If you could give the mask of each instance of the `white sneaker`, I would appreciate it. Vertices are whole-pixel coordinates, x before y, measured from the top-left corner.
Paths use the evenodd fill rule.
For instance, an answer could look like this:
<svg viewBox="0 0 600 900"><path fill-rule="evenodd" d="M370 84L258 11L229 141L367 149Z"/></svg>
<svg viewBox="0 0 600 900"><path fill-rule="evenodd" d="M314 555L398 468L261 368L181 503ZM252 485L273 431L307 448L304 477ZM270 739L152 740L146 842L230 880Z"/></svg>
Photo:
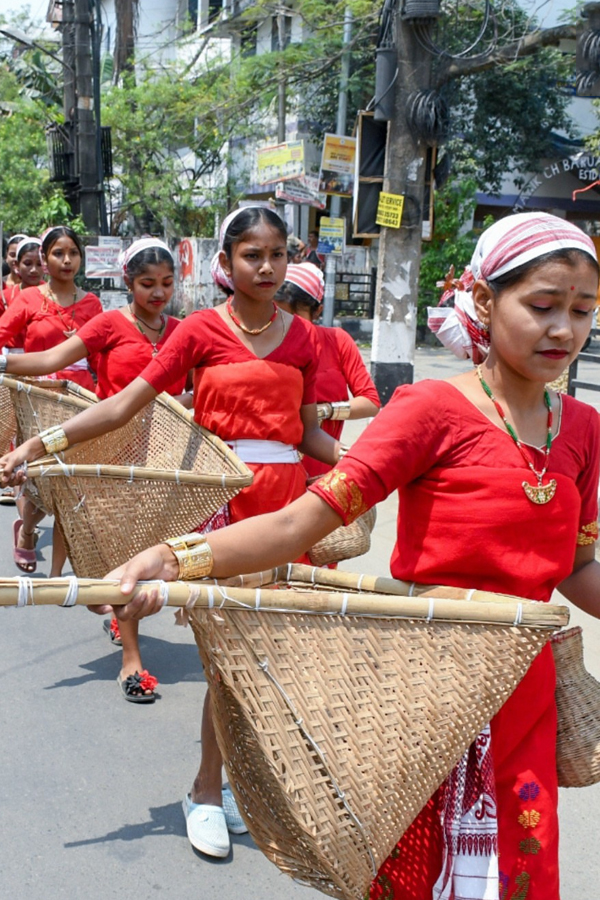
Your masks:
<svg viewBox="0 0 600 900"><path fill-rule="evenodd" d="M241 816L234 796L229 788L224 788L222 793L223 799L223 809L228 830L232 833L238 835L247 833L248 829Z"/></svg>
<svg viewBox="0 0 600 900"><path fill-rule="evenodd" d="M213 857L224 858L230 853L230 841L224 812L222 807L204 804L193 803L189 794L185 795L182 805L185 818L188 838L193 847L201 852Z"/></svg>

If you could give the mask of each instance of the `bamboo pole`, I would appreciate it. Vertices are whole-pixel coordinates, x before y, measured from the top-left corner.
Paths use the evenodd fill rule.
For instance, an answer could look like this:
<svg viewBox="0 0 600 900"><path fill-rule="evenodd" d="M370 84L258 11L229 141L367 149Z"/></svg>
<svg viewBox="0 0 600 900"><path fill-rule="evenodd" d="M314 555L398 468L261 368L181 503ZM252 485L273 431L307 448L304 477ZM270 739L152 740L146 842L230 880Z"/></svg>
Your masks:
<svg viewBox="0 0 600 900"><path fill-rule="evenodd" d="M381 617L470 624L511 625L554 629L568 624L569 614L566 607L505 597L484 592L473 592L473 599L456 599L440 595L442 588L426 589L420 596L406 597L379 594L319 591L317 584L312 590L249 588L237 588L206 581L168 583L152 581L140 583L132 596L153 589L162 590L168 606L306 614ZM129 600L120 593L118 582L89 579L74 578L39 580L28 578L0 579L0 606L33 605L121 605Z"/></svg>
<svg viewBox="0 0 600 900"><path fill-rule="evenodd" d="M63 477L109 478L130 481L142 481L169 482L180 484L205 485L240 489L251 483L252 475L206 474L185 470L161 469L138 466L132 466L73 464L66 462L61 465L55 462L55 457L45 457L27 465L28 478ZM81 449L83 444L73 445Z"/></svg>

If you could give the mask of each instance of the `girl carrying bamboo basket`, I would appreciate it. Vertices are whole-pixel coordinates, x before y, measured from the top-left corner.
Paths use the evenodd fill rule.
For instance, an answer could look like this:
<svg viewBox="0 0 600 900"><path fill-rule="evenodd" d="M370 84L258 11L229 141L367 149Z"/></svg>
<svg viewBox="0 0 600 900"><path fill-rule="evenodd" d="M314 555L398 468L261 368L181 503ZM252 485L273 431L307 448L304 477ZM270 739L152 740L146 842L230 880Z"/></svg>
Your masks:
<svg viewBox="0 0 600 900"><path fill-rule="evenodd" d="M254 473L254 483L231 500L225 517L234 522L277 510L293 501L306 491L306 476L298 449L332 466L338 461L341 445L318 427L315 390L318 353L311 324L278 308L273 299L284 279L287 265L286 228L279 216L265 207L247 207L230 214L221 226L220 249L213 266L213 277L228 293L227 301L214 308L201 310L187 317L142 374L119 393L91 407L65 425L71 441L89 439L123 425L178 377L194 369L194 408L196 421L228 443ZM237 810L232 794L222 792L222 759L217 744L209 705L205 703L202 726L202 762L191 791L182 802L192 846L212 856L225 857L230 849L229 831L240 834L247 830ZM20 460L37 458L44 452L65 448L61 428L27 442L15 451Z"/></svg>
<svg viewBox="0 0 600 900"><path fill-rule="evenodd" d="M482 361L473 371L445 380L402 386L342 461L298 499L280 511L241 522L207 536L188 536L146 550L115 572L126 596L139 579L218 577L267 569L294 558L342 523L348 523L396 489L400 493L397 543L390 565L394 578L488 590L548 601L555 588L588 613L600 618L600 569L593 556L598 532L597 488L600 453L600 425L597 412L585 404L545 388L577 355L589 333L598 287L598 266L592 241L576 227L549 214L530 213L511 216L494 224L480 238L468 270L455 287L458 293L454 314L462 329L459 343ZM371 886L371 900L442 900L456 897L485 900L559 900L555 678L551 649L542 650L520 685L402 837ZM5 482L12 478L15 466L44 452L38 439L1 460ZM142 594L117 614L136 617L156 612L162 602L156 591ZM65 426L66 440L80 440L85 434L75 419Z"/></svg>

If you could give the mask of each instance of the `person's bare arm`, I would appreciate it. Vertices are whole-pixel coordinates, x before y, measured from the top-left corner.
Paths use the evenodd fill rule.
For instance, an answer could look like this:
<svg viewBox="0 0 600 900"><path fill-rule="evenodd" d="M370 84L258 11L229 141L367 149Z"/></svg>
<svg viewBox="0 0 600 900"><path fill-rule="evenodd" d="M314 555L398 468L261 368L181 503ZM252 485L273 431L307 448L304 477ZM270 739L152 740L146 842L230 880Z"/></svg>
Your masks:
<svg viewBox="0 0 600 900"><path fill-rule="evenodd" d="M341 517L315 493L309 491L288 506L276 512L250 518L214 532L207 536L214 558L212 577L219 578L266 570L296 559L323 537L342 524ZM108 574L106 579L120 579L122 595L129 596L139 581L158 579L166 581L177 580L179 571L178 564L173 552L167 544L159 544L140 553L122 566ZM115 607L115 613L122 619L139 618L158 612L163 604L157 591L144 592L124 607ZM92 610L103 615L112 610L109 606L99 606Z"/></svg>
<svg viewBox="0 0 600 900"><path fill-rule="evenodd" d="M92 406L65 422L62 426L70 445L102 435L118 428L126 423L141 409L154 399L158 393L143 379L138 377L119 393ZM0 484L5 485L13 482L13 471L25 462L30 462L43 456L46 452L40 438L36 436L25 442L13 451L0 459L0 466L2 473ZM19 473L16 477L17 482L23 480Z"/></svg>
<svg viewBox="0 0 600 900"><path fill-rule="evenodd" d="M43 352L21 353L9 353L7 357L6 373L10 375L28 376L40 376L50 374L59 371L76 362L87 357L88 353L86 346L79 337L73 336L67 340Z"/></svg>
<svg viewBox="0 0 600 900"><path fill-rule="evenodd" d="M319 427L316 404L307 404L302 406L300 412L304 427L303 438L298 448L302 452L313 458L332 466L339 462L340 443L326 433Z"/></svg>
<svg viewBox="0 0 600 900"><path fill-rule="evenodd" d="M577 548L573 570L572 574L565 579L558 587L559 592L578 607L590 615L600 619L600 565L595 558L595 545L591 544Z"/></svg>

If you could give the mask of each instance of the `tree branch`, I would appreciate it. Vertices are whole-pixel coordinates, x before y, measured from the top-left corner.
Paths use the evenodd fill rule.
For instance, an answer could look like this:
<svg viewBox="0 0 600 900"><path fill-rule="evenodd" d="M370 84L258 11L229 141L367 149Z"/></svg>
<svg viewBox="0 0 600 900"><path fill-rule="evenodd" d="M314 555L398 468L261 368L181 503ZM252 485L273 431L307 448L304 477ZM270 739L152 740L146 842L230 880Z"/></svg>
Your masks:
<svg viewBox="0 0 600 900"><path fill-rule="evenodd" d="M538 30L527 33L521 38L506 45L476 57L461 59L448 59L441 67L436 76L434 86L436 90L453 79L472 75L489 69L508 65L516 60L533 54L543 47L558 45L561 40L576 40L576 26L572 24L566 24L551 28Z"/></svg>

